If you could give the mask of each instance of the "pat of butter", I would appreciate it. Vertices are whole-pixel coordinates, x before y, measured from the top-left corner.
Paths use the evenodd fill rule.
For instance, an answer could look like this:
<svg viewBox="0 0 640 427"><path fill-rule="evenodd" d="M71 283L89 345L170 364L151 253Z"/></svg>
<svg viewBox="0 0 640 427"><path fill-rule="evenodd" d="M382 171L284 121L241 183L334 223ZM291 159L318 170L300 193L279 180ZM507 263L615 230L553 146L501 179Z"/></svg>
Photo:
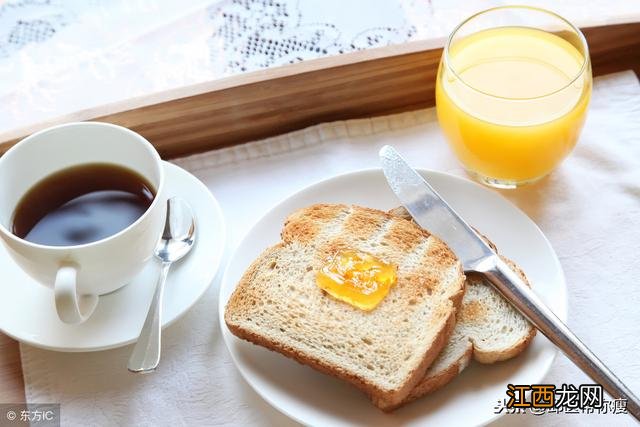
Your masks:
<svg viewBox="0 0 640 427"><path fill-rule="evenodd" d="M351 250L344 250L338 252L328 259L321 269L317 272L316 281L317 285L333 297L365 311L369 311L375 308L383 299L397 280L397 269L395 265L387 263L366 252Z"/></svg>

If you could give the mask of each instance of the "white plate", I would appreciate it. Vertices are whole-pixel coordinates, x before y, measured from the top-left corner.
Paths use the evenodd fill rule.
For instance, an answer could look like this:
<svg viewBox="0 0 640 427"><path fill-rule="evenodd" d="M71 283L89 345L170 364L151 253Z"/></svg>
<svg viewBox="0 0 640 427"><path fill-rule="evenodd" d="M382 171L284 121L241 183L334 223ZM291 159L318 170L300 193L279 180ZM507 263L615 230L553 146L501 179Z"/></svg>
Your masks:
<svg viewBox="0 0 640 427"><path fill-rule="evenodd" d="M2 332L22 342L47 349L62 351L97 351L125 345L136 340L146 316L159 270L158 264L153 260L126 286L110 294L100 297L97 309L88 321L79 325L64 324L58 319L54 305L53 292L48 288L37 283L23 272L10 258L4 246L0 244L0 326ZM165 288L163 311L163 326L167 326L189 310L208 288L219 267L225 244L224 220L218 203L203 183L186 171L165 161L165 167L168 196L180 196L192 206L197 222L197 240L192 252L183 260L172 267Z"/></svg>
<svg viewBox="0 0 640 427"><path fill-rule="evenodd" d="M530 384L539 382L549 369L558 351L539 333L530 348L522 355L514 360L489 366L472 365L460 376L441 390L389 414L385 414L375 408L363 394L350 385L301 365L276 353L238 339L229 332L224 323L224 308L242 273L264 248L277 242L285 217L296 209L320 202L356 204L386 210L398 205L380 170L368 170L338 176L308 187L280 203L255 224L238 247L225 272L220 291L220 319L224 339L235 363L245 379L263 398L280 411L303 424L312 425L470 425L484 424L498 417L494 412L495 403L504 398L508 383ZM535 290L562 320L566 319L566 290L563 272L555 252L538 227L522 212L496 193L469 181L439 172L421 171L437 191L466 219L490 238L504 254L517 262L526 272Z"/></svg>

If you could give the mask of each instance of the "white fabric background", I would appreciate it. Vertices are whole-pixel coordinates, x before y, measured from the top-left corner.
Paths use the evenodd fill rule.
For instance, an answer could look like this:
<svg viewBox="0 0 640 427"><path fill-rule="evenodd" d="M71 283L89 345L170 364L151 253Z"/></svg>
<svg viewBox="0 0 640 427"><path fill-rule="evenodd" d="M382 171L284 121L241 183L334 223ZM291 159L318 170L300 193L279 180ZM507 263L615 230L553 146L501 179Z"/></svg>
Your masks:
<svg viewBox="0 0 640 427"><path fill-rule="evenodd" d="M640 2L624 0L564 0L560 2L552 0L277 0L127 0L0 0L0 134L77 112L81 110L247 71L356 50L382 46L413 40L445 37L459 22L477 11L498 5L521 3L549 8L582 26L640 20ZM297 45L275 52L268 49L271 45L258 41L260 50L252 40L256 35L275 43L304 42L304 46Z"/></svg>
<svg viewBox="0 0 640 427"><path fill-rule="evenodd" d="M503 191L503 195L518 205L538 224L556 249L565 271L569 290L569 325L636 393L640 393L640 362L637 355L640 344L640 287L638 283L640 238L640 85L632 71L597 79L586 127L576 150L552 175L537 184L514 191ZM64 426L109 425L289 425L293 423L268 406L242 379L233 365L220 336L217 311L218 277L200 302L185 317L164 331L163 360L159 371L149 376L134 376L125 371L131 347L95 353L64 354L21 345L28 402L61 402ZM262 141L177 160L177 164L191 171L209 187L222 205L229 228L229 249L235 246L252 223L277 202L310 183L345 171L378 166L377 149L387 142L394 145L411 159L414 166L464 174L448 149L439 130L433 109L379 118L330 123ZM534 417L514 415L505 417L496 425L634 425L630 417L620 415L586 417L575 415ZM592 382L563 356L559 356L545 380L551 384Z"/></svg>

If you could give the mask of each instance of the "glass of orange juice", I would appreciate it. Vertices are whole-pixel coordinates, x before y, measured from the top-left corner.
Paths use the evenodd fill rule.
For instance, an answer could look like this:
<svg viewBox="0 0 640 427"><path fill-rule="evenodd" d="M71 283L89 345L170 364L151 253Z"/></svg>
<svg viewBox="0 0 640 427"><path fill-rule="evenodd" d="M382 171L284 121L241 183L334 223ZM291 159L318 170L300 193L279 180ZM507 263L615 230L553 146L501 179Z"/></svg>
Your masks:
<svg viewBox="0 0 640 427"><path fill-rule="evenodd" d="M570 152L576 143L585 119L592 86L591 68L586 41L580 30L563 18L546 10L525 6L506 6L490 9L472 16L458 26L450 36L444 49L436 85L436 101L439 123L454 152L469 172L484 184L502 188L513 188L540 179L552 171Z"/></svg>

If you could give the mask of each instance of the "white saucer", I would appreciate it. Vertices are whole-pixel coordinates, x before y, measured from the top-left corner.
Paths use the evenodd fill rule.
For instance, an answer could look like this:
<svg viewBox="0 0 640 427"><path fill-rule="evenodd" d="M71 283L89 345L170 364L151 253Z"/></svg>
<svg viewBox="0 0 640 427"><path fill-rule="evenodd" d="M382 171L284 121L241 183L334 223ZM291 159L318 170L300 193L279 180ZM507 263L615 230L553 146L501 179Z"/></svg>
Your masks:
<svg viewBox="0 0 640 427"><path fill-rule="evenodd" d="M538 333L530 348L518 357L510 361L481 367L474 363L449 385L390 414L385 414L375 408L363 394L348 384L315 371L273 352L238 339L229 332L224 323L224 308L242 273L261 251L280 240L280 233L285 217L294 210L315 203L339 203L356 204L386 210L399 205L396 197L390 190L381 170L368 170L338 176L308 187L281 202L258 221L241 242L227 267L220 289L219 314L225 342L238 369L255 391L278 410L305 425L338 426L361 425L391 426L402 425L483 425L498 417L494 408L497 402L506 397L507 384L534 384L540 382L549 369L557 353L556 348ZM495 192L469 181L446 174L430 171L421 171L437 191L466 219L494 242L502 253L517 262L527 274L535 291L561 319L566 320L567 305L564 275L554 250L539 228L522 212Z"/></svg>
<svg viewBox="0 0 640 427"><path fill-rule="evenodd" d="M154 259L126 286L110 294L100 297L97 309L88 321L79 325L64 324L58 318L55 310L52 290L36 282L23 272L11 259L4 246L0 243L0 331L24 343L51 350L80 352L102 350L126 345L136 340L145 318L152 296L159 269ZM197 222L197 237L195 246L186 258L172 267L165 287L163 311L163 327L169 325L189 310L209 287L220 265L225 245L225 234L224 219L219 204L204 184L188 172L172 164L164 162L168 196L180 196L192 206Z"/></svg>

